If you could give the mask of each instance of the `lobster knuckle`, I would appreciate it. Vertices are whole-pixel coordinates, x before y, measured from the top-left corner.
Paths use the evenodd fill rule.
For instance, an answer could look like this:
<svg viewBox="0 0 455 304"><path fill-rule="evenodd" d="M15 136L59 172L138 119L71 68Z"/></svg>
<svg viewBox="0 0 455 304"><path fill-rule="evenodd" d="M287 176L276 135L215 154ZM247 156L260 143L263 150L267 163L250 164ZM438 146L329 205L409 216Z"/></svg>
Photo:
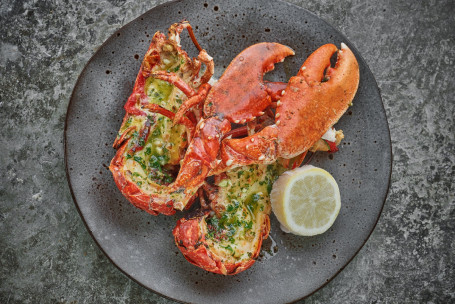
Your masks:
<svg viewBox="0 0 455 304"><path fill-rule="evenodd" d="M199 123L199 135L204 146L203 150L208 159L209 163L215 161L219 151L221 139L230 129L230 124L224 120L220 120L216 118L210 118Z"/></svg>
<svg viewBox="0 0 455 304"><path fill-rule="evenodd" d="M270 163L276 160L277 151L276 153L277 128L271 126L265 128L261 131L249 137L238 139L227 139L222 142L221 158L223 162L227 164L230 159L235 159L235 165L240 166L249 165L255 163Z"/></svg>

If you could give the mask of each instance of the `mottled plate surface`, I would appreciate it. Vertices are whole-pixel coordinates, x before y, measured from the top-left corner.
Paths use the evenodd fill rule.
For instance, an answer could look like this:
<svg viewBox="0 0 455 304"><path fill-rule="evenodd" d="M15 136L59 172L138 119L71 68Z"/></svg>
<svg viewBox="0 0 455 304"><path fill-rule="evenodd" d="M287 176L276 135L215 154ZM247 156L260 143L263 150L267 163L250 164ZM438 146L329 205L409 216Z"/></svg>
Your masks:
<svg viewBox="0 0 455 304"><path fill-rule="evenodd" d="M306 10L284 2L242 0L238 1L185 1L173 2L154 8L117 31L100 48L87 64L76 84L68 109L65 131L65 152L68 177L74 200L91 234L105 253L124 273L144 286L164 296L183 302L210 303L278 303L295 301L310 294L327 283L353 258L367 240L379 217L388 191L391 169L391 147L388 126L379 91L373 75L353 45L338 31ZM192 265L185 260L173 242L172 229L182 213L171 216L152 216L136 208L125 199L117 188L107 168L116 151L111 147L125 113L123 106L132 90L140 63L156 30L166 31L169 25L184 18L189 20L201 45L214 57L216 67L215 76L219 77L224 69L237 53L252 44L263 41L279 42L296 50L296 55L277 65L276 70L266 76L268 80L285 81L295 74L306 57L318 47L326 43L346 43L354 52L360 64L360 85L353 105L337 124L337 128L343 129L346 137L337 154L318 153L311 164L328 170L338 181L342 198L342 209L333 227L323 235L312 237L300 237L282 233L275 217L271 216L272 228L269 240L265 241L261 258L252 268L236 276L223 276L209 273ZM185 32L182 36L182 45L193 57L197 53Z"/></svg>

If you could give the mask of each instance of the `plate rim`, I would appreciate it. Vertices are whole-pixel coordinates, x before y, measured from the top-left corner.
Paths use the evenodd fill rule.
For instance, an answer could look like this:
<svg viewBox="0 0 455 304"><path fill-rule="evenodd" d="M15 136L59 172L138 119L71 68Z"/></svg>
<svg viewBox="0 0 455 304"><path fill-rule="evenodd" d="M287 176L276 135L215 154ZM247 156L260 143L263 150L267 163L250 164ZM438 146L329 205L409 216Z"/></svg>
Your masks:
<svg viewBox="0 0 455 304"><path fill-rule="evenodd" d="M65 121L63 135L64 161L66 177L73 202L82 220L84 225L95 243L109 261L127 277L148 290L164 298L180 303L193 303L191 302L185 302L159 292L147 286L133 277L119 265L113 261L93 234L82 212L76 199L72 185L69 171L68 160L67 129L68 129L69 111L74 99L76 89L89 66L94 59L103 48L107 44L116 37L120 30L142 18L151 11L167 5L172 5L179 2L184 2L189 0L172 0L167 2L157 5L142 13L137 17L116 29L94 52L84 66L79 75L72 90L66 110ZM342 271L347 267L358 254L370 238L380 219L387 199L390 191L391 179L393 164L393 155L390 129L384 104L380 89L372 71L361 54L350 40L340 31L334 26L323 18L305 8L283 0L274 0L274 2L278 2L282 5L287 5L296 9L303 10L308 14L320 20L331 28L351 46L349 47L356 51L360 60L364 64L367 71L371 73L375 85L374 88L378 95L381 102L381 109L385 117L385 121L387 129L389 147L387 155L390 155L390 165L386 190L383 201L380 208L378 216L367 236L361 245L347 261L344 265L343 265L329 278L321 285L302 297L287 303L295 303L311 296L315 293L323 288L329 283Z"/></svg>

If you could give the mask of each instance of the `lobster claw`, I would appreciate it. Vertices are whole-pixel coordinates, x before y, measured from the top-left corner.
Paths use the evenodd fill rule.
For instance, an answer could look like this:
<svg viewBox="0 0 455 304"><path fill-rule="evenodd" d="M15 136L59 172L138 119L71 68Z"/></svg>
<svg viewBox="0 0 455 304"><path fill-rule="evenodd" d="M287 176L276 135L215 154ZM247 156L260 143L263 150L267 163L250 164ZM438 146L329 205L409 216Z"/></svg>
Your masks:
<svg viewBox="0 0 455 304"><path fill-rule="evenodd" d="M223 74L220 79L213 87L208 96L204 106L204 113L206 117L219 115L227 119L231 122L239 123L243 123L263 114L262 111L270 105L272 100L269 89L263 79L263 75L267 72L273 70L275 63L282 62L286 56L294 55L294 51L288 47L281 44L264 42L253 45L244 50L234 58Z"/></svg>
<svg viewBox="0 0 455 304"><path fill-rule="evenodd" d="M279 128L277 143L279 157L290 159L306 151L332 126L337 122L351 104L357 90L359 82L359 70L358 63L353 53L343 42L339 51L334 44L327 44L319 48L309 56L300 69L297 76L291 78L285 91L285 95L281 98L276 111L276 124ZM337 61L333 68L330 64L331 58L338 50Z"/></svg>

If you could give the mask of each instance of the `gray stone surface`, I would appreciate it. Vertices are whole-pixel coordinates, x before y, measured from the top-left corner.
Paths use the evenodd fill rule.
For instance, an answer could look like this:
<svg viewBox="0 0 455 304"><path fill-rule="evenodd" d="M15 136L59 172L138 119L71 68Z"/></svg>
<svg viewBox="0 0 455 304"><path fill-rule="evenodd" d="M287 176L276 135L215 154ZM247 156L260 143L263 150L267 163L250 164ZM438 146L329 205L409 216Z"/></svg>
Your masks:
<svg viewBox="0 0 455 304"><path fill-rule="evenodd" d="M80 72L95 50L118 28L163 1L37 1L1 1L0 6L0 225L0 303L169 303L173 302L148 291L126 277L103 255L89 235L73 203L66 180L63 158L63 129L66 110L72 89ZM382 93L391 131L394 158L391 187L380 221L365 246L348 266L329 284L302 302L309 303L375 303L414 302L446 303L455 301L455 208L454 204L455 138L454 118L455 64L455 5L453 1L366 1L290 1L314 12L344 33L362 54L375 75Z"/></svg>

